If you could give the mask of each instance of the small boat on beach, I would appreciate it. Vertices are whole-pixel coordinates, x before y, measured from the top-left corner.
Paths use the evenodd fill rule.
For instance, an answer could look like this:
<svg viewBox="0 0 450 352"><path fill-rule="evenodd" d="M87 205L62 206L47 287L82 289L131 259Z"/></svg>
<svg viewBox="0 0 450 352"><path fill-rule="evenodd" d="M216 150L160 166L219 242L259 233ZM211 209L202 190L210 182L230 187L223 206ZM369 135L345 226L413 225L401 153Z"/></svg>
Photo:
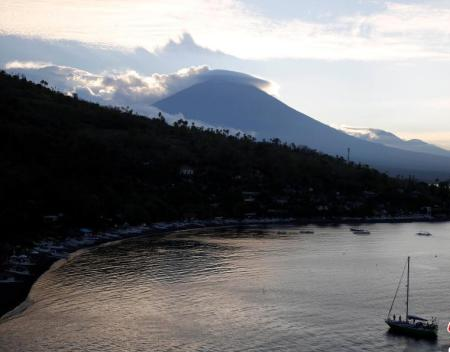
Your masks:
<svg viewBox="0 0 450 352"><path fill-rule="evenodd" d="M66 258L69 256L69 253L62 250L58 248L51 248L50 252L47 254L51 257L59 259Z"/></svg>
<svg viewBox="0 0 450 352"><path fill-rule="evenodd" d="M22 276L31 276L31 274L29 270L25 267L17 266L13 266L9 268L6 271L12 274L14 274Z"/></svg>
<svg viewBox="0 0 450 352"><path fill-rule="evenodd" d="M39 254L43 254L45 255L51 252L52 249L61 248L53 243L53 241L42 241L38 243L37 243L33 249L35 251L39 253Z"/></svg>
<svg viewBox="0 0 450 352"><path fill-rule="evenodd" d="M9 258L9 263L13 265L30 266L37 265L32 261L31 261L30 257L24 254L20 255L14 255Z"/></svg>
<svg viewBox="0 0 450 352"><path fill-rule="evenodd" d="M23 281L17 279L15 276L11 275L4 274L0 274L0 284L7 284L22 283Z"/></svg>
<svg viewBox="0 0 450 352"><path fill-rule="evenodd" d="M431 236L432 234L430 232L426 231L421 231L417 233L415 233L419 236Z"/></svg>
<svg viewBox="0 0 450 352"><path fill-rule="evenodd" d="M427 338L437 338L438 326L436 318L432 317L430 320L409 313L409 299L410 277L410 257L408 256L406 265L407 269L406 298L406 315L403 321L400 315L397 319L395 314L391 316L391 313L404 275L405 267L404 268L398 285L392 303L385 321L392 331L413 336Z"/></svg>

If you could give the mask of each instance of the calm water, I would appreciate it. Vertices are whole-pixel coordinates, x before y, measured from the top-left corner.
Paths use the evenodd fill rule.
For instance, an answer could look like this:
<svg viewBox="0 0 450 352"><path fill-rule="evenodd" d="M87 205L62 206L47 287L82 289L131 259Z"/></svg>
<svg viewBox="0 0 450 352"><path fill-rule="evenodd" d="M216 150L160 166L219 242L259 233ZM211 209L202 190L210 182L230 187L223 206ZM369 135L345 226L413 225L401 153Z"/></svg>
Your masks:
<svg viewBox="0 0 450 352"><path fill-rule="evenodd" d="M177 233L164 237L145 237L99 247L84 252L44 275L35 285L30 295L32 303L24 312L0 322L0 351L112 351L405 351L449 351L450 335L446 330L450 317L450 223L436 224L416 224L375 224L366 226L372 233L369 237L349 233L348 226L326 227L309 226L315 234L299 234L300 227L236 229ZM388 309L407 254L412 255L412 312L418 314L438 316L440 326L439 340L434 343L389 334L383 321ZM434 234L428 238L414 235L418 230L428 230ZM404 316L403 291L396 308Z"/></svg>

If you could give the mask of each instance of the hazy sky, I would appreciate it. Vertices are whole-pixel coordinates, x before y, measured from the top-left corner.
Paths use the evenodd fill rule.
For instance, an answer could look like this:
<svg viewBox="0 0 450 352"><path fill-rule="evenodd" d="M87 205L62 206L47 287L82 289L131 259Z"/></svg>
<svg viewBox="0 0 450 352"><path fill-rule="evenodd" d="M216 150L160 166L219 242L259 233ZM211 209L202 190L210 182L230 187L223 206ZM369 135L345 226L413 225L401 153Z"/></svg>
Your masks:
<svg viewBox="0 0 450 352"><path fill-rule="evenodd" d="M418 137L450 148L450 0L406 1L360 0L171 0L1 0L0 5L0 32L52 39L66 39L127 49L141 47L151 51L188 32L200 46L220 51L240 59L231 63L224 62L225 67L244 71L276 82L279 86L279 98L294 107L326 123L336 126L345 125L380 128L395 132L404 137ZM180 55L180 69L184 60Z"/></svg>

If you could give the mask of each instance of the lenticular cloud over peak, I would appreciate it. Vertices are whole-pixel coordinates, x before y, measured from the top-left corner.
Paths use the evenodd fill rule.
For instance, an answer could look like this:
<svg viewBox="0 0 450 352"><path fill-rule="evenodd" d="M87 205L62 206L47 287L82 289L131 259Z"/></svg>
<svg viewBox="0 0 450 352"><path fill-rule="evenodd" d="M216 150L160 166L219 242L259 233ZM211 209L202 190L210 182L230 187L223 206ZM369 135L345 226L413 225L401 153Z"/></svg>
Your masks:
<svg viewBox="0 0 450 352"><path fill-rule="evenodd" d="M264 91L269 94L273 95L277 95L278 86L273 82L260 78L246 74L238 72L225 70L210 70L203 73L201 78L201 82L213 80L217 80L224 81L232 83L249 85L257 88Z"/></svg>

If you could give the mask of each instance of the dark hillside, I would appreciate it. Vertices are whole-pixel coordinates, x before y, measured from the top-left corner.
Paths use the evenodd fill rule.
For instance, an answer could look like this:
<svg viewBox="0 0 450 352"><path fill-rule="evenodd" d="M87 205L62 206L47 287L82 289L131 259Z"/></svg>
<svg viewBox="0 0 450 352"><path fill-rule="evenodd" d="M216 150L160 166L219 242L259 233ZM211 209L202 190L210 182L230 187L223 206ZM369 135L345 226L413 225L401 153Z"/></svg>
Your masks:
<svg viewBox="0 0 450 352"><path fill-rule="evenodd" d="M115 223L166 220L193 217L199 218L261 216L294 216L298 217L333 216L394 215L421 212L425 206L433 206L435 212L448 213L449 192L447 187L430 186L412 180L394 179L367 167L347 164L342 158L333 158L308 149L285 145L276 140L269 142L256 142L249 136L231 136L225 131L206 130L188 125L182 121L173 126L166 124L163 118L150 119L137 116L130 111L104 107L72 98L26 80L0 73L0 198L3 204L0 211L1 235L4 240L19 240L24 236L36 236L52 222L65 226L109 226Z"/></svg>

